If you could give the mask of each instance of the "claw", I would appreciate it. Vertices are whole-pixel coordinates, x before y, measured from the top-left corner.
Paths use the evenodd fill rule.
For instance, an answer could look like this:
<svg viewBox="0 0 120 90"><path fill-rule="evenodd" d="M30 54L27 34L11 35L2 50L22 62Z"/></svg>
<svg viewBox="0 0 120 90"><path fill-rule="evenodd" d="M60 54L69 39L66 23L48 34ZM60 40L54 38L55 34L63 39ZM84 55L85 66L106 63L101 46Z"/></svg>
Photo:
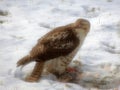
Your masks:
<svg viewBox="0 0 120 90"><path fill-rule="evenodd" d="M40 79L35 77L29 76L25 78L25 81L28 82L36 82Z"/></svg>

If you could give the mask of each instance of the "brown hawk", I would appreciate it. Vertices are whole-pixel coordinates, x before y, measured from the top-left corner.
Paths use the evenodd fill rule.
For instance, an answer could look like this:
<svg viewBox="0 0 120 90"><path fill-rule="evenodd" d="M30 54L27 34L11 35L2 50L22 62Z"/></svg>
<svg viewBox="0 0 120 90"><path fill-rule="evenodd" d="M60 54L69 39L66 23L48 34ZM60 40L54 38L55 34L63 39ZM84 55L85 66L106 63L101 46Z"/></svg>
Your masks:
<svg viewBox="0 0 120 90"><path fill-rule="evenodd" d="M63 73L68 65L76 54L78 50L81 46L86 36L89 31L90 27L90 24L88 20L82 19L78 19L73 23L63 26L58 27L49 32L38 40L38 42L32 49L29 54L21 59L17 62L17 66L25 65L33 61L36 61L36 64L30 76L27 76L25 80L31 82L38 81L40 77L44 67L50 72L52 72L54 74L59 74L59 75ZM46 61L46 65L45 63Z"/></svg>

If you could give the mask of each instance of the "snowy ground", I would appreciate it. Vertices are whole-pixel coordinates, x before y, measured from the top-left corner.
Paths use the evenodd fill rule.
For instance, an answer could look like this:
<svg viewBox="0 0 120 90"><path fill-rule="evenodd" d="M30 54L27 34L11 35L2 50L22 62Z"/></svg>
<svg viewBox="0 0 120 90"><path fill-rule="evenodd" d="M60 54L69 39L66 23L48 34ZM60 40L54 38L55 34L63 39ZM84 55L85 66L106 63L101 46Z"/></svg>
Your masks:
<svg viewBox="0 0 120 90"><path fill-rule="evenodd" d="M0 90L85 90L96 87L101 88L119 88L120 80L120 43L120 0L0 0L0 10L8 12L8 15L0 15L0 72ZM16 67L16 63L22 56L26 55L29 51L35 44L40 37L55 27L73 22L79 18L84 18L88 19L91 23L91 30L83 46L80 51L73 60L78 60L82 62L82 66L81 68L83 72L81 80L79 84L61 83L51 79L49 75L47 78L43 77L38 83L28 83L23 81L21 76L25 75L31 70L34 63L24 68L23 72L19 71Z"/></svg>

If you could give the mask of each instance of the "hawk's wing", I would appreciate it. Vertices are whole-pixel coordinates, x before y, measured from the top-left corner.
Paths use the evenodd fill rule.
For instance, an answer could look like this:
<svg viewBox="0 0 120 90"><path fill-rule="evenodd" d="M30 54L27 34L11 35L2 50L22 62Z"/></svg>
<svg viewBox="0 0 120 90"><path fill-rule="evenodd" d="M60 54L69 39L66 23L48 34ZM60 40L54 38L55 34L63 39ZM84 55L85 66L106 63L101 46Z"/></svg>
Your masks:
<svg viewBox="0 0 120 90"><path fill-rule="evenodd" d="M32 52L35 52L36 57L42 60L47 60L55 58L62 56L65 56L72 52L78 45L79 43L79 39L78 39L73 31L68 29L66 30L62 29L64 28L59 28L59 30L54 30L50 32L43 37L39 40L37 46L36 44L35 48L33 48Z"/></svg>

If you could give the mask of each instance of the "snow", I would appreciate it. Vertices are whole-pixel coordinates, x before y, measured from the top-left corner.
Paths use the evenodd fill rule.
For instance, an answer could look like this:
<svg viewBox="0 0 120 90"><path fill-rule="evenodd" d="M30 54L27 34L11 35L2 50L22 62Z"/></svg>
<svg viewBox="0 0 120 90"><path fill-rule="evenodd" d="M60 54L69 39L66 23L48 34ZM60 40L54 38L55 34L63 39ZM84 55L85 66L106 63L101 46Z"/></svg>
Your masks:
<svg viewBox="0 0 120 90"><path fill-rule="evenodd" d="M120 78L119 68L120 68L120 25L120 0L51 0L0 0L0 10L7 11L8 15L4 16L0 15L0 21L3 21L3 23L0 23L0 76L0 90L56 90L86 90L95 88L94 83L97 83L97 88L119 88ZM83 75L81 80L79 84L57 82L52 75L44 76L42 78L38 83L32 83L24 82L22 79L32 70L34 63L29 64L31 65L26 66L22 72L19 68L16 68L16 62L22 57L27 54L36 43L38 39L53 28L59 26L67 24L73 22L79 18L84 18L89 20L91 24L91 29L81 49L75 57L74 60L78 60L82 63L82 67ZM109 83L103 85L99 82L102 80ZM95 80L96 82L91 82ZM97 75L97 78L94 76Z"/></svg>

